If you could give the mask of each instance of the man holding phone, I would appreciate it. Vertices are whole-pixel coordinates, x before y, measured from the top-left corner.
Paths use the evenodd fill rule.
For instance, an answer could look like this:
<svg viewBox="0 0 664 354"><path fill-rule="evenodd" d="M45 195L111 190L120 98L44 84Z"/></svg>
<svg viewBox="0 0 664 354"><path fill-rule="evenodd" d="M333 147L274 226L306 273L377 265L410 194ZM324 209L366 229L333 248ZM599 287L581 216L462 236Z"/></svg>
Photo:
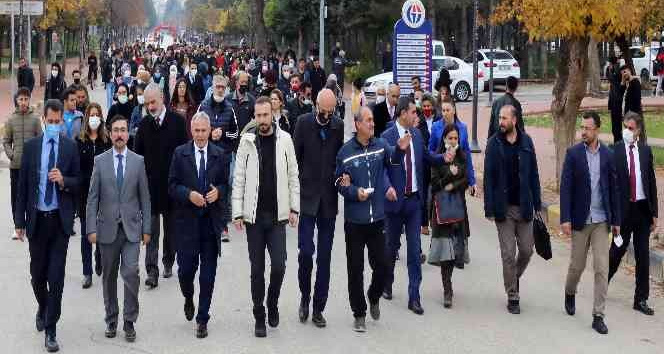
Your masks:
<svg viewBox="0 0 664 354"><path fill-rule="evenodd" d="M367 306L364 294L364 249L366 245L370 264L373 270L372 278L368 293L371 317L375 320L380 318L379 300L383 291L386 270L384 225L385 213L385 194L387 190L384 177L385 169L394 164L401 165L406 150L410 147L412 136L407 134L397 140L398 149L391 147L383 138L374 138L374 127L373 112L364 106L354 118L357 133L354 138L345 143L339 151L336 160L336 185L339 192L344 198L344 222L350 304L355 320L353 329L358 332L366 332L365 318Z"/></svg>

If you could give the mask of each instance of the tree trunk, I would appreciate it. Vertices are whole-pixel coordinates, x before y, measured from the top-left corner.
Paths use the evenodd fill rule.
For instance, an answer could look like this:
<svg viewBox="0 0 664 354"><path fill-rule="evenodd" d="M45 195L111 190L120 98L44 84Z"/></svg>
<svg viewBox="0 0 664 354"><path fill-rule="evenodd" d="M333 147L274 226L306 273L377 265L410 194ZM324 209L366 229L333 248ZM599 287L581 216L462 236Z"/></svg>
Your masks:
<svg viewBox="0 0 664 354"><path fill-rule="evenodd" d="M432 26L432 38L434 39L438 39L437 23L436 8L436 0L429 0L429 3L427 7L427 16Z"/></svg>
<svg viewBox="0 0 664 354"><path fill-rule="evenodd" d="M39 62L39 72L40 86L44 86L46 78L47 72L46 48L47 43L46 42L47 31L40 31L39 34L38 52Z"/></svg>
<svg viewBox="0 0 664 354"><path fill-rule="evenodd" d="M601 75L600 62L598 52L598 45L597 41L591 38L588 44L588 57L589 63L587 67L588 74L588 78L590 85L590 93L592 97L600 97L601 95L600 83Z"/></svg>
<svg viewBox="0 0 664 354"><path fill-rule="evenodd" d="M461 38L457 42L458 57L463 58L466 56L468 46L469 42L468 23L468 7L464 4L461 8L460 31L461 29L460 36Z"/></svg>
<svg viewBox="0 0 664 354"><path fill-rule="evenodd" d="M255 6L255 11L254 13L256 17L255 22L256 44L256 48L260 53L260 51L267 52L267 45L266 30L265 26L263 13L264 13L265 0L254 0Z"/></svg>
<svg viewBox="0 0 664 354"><path fill-rule="evenodd" d="M549 43L547 40L546 42L542 42L540 46L541 50L540 54L541 56L540 60L542 68L541 72L541 76L542 80L546 80L548 76L548 51Z"/></svg>
<svg viewBox="0 0 664 354"><path fill-rule="evenodd" d="M302 26L299 26L298 29L297 51L297 58L303 58L304 56L304 31Z"/></svg>
<svg viewBox="0 0 664 354"><path fill-rule="evenodd" d="M589 37L563 40L559 49L559 60L556 79L553 90L553 100L551 105L554 127L554 141L556 153L556 164L557 168L556 179L556 186L560 186L560 175L567 148L573 144L575 135L576 121L577 114L586 90L586 67L588 63L588 49Z"/></svg>

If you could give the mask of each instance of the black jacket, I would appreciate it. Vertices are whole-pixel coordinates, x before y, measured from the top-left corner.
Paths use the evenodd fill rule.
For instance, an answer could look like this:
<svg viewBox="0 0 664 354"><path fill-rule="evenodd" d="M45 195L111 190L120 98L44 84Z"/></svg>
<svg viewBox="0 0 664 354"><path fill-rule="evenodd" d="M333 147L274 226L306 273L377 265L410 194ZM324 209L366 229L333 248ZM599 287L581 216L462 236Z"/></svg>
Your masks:
<svg viewBox="0 0 664 354"><path fill-rule="evenodd" d="M638 78L633 78L630 82L625 91L625 97L624 113L631 111L637 113L642 114L641 93L641 86L640 82Z"/></svg>
<svg viewBox="0 0 664 354"><path fill-rule="evenodd" d="M379 137L386 130L388 122L393 121L389 114L389 111L387 105L387 101L374 105L373 112L375 126L374 129L374 136ZM396 114L396 107L395 112Z"/></svg>
<svg viewBox="0 0 664 354"><path fill-rule="evenodd" d="M242 100L239 99L235 90L227 97L232 104L232 115L225 117L221 127L223 131L223 136L221 140L221 144L226 151L232 151L236 152L240 141L240 135L245 126L254 118L254 114L255 98L250 93L246 93Z"/></svg>
<svg viewBox="0 0 664 354"><path fill-rule="evenodd" d="M502 107L507 105L511 105L515 107L517 111L517 128L521 130L521 131L525 131L525 128L522 115L522 108L520 103L513 95L509 93L505 93L504 95L495 101L492 106L491 113L490 121L488 131L487 139L491 138L494 134L500 131L499 118L500 111Z"/></svg>
<svg viewBox="0 0 664 354"><path fill-rule="evenodd" d="M103 83L108 83L112 82L113 70L113 63L111 59L107 58L103 60L102 65L102 75L101 73Z"/></svg>
<svg viewBox="0 0 664 354"><path fill-rule="evenodd" d="M219 255L221 251L221 235L226 224L230 220L224 220L224 209L227 204L226 198L229 187L228 180L229 175L230 155L225 153L222 149L212 144L207 145L206 176L207 191L199 191L198 180L193 141L177 147L173 155L168 178L168 191L173 204L174 228L176 237L180 245L186 249L188 247L195 248L199 247L200 241L199 222L202 216L208 217L212 227L211 231L217 238ZM214 203L202 208L196 207L189 199L190 191L197 191L203 195L208 192L210 184L216 187L219 193L219 199Z"/></svg>
<svg viewBox="0 0 664 354"><path fill-rule="evenodd" d="M658 201L656 181L652 151L650 147L644 143L638 142L637 144L643 190L651 213L650 218L658 217ZM630 196L631 192L629 180L629 174L628 155L623 141L614 145L614 153L615 165L619 190L619 198L621 211L622 223L624 225L625 219L628 215L627 211L630 201Z"/></svg>
<svg viewBox="0 0 664 354"><path fill-rule="evenodd" d="M52 76L48 76L51 78L45 83L44 101L51 99L55 99L62 100L62 95L67 86L61 73L57 78L52 78Z"/></svg>
<svg viewBox="0 0 664 354"><path fill-rule="evenodd" d="M39 195L38 191L39 186L43 134L26 141L22 157L14 219L16 229L26 229L26 234L29 240L36 232L37 208ZM72 140L60 135L57 158L57 166L64 178L64 188L56 187L59 214L64 234L69 236L75 234L73 229L75 206L77 201L80 184L80 164L78 151L76 143Z"/></svg>
<svg viewBox="0 0 664 354"><path fill-rule="evenodd" d="M299 117L295 126L294 141L295 153L298 161L300 185L300 212L305 215L312 216L319 216L325 218L335 218L338 211L338 197L335 182L336 155L343 144L344 134L344 124L339 118L334 117L323 131L322 127L316 121L314 114L310 113ZM323 141L322 135L326 136Z"/></svg>
<svg viewBox="0 0 664 354"><path fill-rule="evenodd" d="M206 92L205 91L202 78L200 74L197 74L193 83L191 81L190 75L186 75L186 80L188 89L196 105L198 105L204 100Z"/></svg>
<svg viewBox="0 0 664 354"><path fill-rule="evenodd" d="M297 97L288 101L287 107L289 119L294 119L296 122L299 117L305 114L312 113L313 111L313 105L308 105L302 104Z"/></svg>
<svg viewBox="0 0 664 354"><path fill-rule="evenodd" d="M35 80L33 70L28 66L24 67L20 67L18 70L17 79L18 87L26 87L32 92L34 88Z"/></svg>
<svg viewBox="0 0 664 354"><path fill-rule="evenodd" d="M77 144L80 158L80 165L81 181L80 192L79 215L85 215L85 210L87 203L87 198L92 174L94 165L94 157L108 150L111 146L110 139L105 142L99 136L94 142L90 140L82 141L80 137L76 137L75 140Z"/></svg>
<svg viewBox="0 0 664 354"><path fill-rule="evenodd" d="M503 221L506 217L508 202L507 192L509 171L506 170L504 160L504 143L502 134L496 134L489 139L485 153L484 194L485 217L493 217L498 221ZM525 132L519 132L520 136L519 158L520 200L521 217L525 220L533 220L534 210L541 211L541 193L536 155L532 140Z"/></svg>
<svg viewBox="0 0 664 354"><path fill-rule="evenodd" d="M327 77L325 72L322 67L318 69L313 68L311 69L309 79L312 86L312 99L315 100L318 94L325 86L327 81Z"/></svg>
<svg viewBox="0 0 664 354"><path fill-rule="evenodd" d="M134 151L138 154L144 157L146 170L151 197L152 213L155 214L169 211L170 207L168 193L168 179L170 168L171 160L175 150L179 146L187 143L187 133L184 118L178 114L167 109L164 119L160 127L155 118L149 115L143 118L139 124L134 143Z"/></svg>

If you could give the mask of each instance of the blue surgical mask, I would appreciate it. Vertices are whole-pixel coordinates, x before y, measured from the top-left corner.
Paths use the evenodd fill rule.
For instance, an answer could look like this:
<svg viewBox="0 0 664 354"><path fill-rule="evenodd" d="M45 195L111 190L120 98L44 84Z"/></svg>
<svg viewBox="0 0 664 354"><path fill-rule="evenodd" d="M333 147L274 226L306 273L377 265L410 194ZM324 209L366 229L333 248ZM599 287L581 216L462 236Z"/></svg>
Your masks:
<svg viewBox="0 0 664 354"><path fill-rule="evenodd" d="M62 125L60 124L46 124L44 133L47 138L50 139L57 139L62 130Z"/></svg>

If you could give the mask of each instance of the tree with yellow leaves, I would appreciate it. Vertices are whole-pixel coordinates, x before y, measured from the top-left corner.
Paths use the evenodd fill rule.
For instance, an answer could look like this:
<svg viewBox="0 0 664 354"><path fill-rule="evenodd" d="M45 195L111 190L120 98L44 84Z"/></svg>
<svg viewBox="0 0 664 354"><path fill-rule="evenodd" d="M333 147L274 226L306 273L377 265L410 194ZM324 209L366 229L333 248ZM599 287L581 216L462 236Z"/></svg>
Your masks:
<svg viewBox="0 0 664 354"><path fill-rule="evenodd" d="M496 10L493 18L496 23L504 23L515 20L521 23L532 41L561 39L556 81L553 90L553 100L551 105L554 127L554 139L556 150L557 174L558 181L567 148L574 143L576 120L579 108L586 92L588 57L588 45L591 39L598 41L611 41L621 38L629 38L645 31L652 25L662 21L663 0L560 0L552 1L530 0L502 0Z"/></svg>

